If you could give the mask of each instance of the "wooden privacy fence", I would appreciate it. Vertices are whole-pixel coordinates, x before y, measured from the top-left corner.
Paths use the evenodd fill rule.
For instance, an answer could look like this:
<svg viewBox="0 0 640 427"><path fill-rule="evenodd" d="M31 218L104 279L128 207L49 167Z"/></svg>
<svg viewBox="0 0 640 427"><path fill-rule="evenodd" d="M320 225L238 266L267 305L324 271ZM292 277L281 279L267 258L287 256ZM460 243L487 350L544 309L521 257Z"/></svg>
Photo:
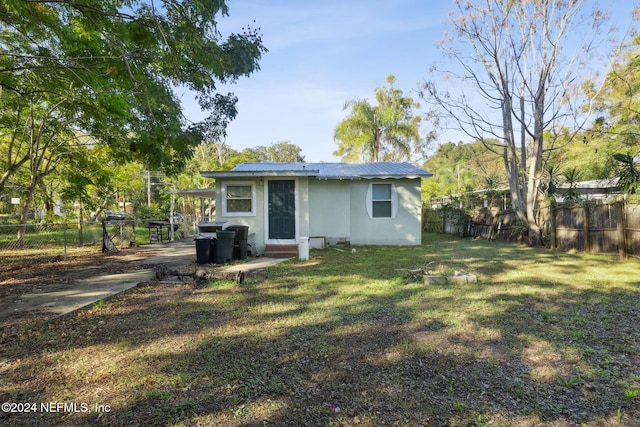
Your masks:
<svg viewBox="0 0 640 427"><path fill-rule="evenodd" d="M550 206L540 209L538 223L542 225L543 239L548 246L563 250L575 250L593 253L618 253L621 257L630 254L640 255L640 204L618 202L610 204L581 204ZM526 227L520 224L514 212L510 210L503 210L496 208L479 208L470 213L454 208L442 208L438 209L423 209L423 231L436 232L466 236L513 241L521 239L526 231Z"/></svg>

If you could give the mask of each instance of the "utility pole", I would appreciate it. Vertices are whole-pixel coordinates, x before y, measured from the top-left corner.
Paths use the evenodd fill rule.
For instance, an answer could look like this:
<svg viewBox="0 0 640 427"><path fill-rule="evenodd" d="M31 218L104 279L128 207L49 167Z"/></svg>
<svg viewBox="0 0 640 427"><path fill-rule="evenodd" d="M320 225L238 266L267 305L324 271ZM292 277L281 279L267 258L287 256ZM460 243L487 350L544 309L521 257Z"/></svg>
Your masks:
<svg viewBox="0 0 640 427"><path fill-rule="evenodd" d="M146 171L147 177L147 202L149 207L151 207L151 175L149 170Z"/></svg>

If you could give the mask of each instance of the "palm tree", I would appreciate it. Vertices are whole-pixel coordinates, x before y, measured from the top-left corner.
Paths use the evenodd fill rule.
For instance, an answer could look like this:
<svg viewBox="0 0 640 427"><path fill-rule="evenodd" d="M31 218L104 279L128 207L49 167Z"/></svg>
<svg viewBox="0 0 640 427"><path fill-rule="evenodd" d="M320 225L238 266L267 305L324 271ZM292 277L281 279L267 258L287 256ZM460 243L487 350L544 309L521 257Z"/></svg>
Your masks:
<svg viewBox="0 0 640 427"><path fill-rule="evenodd" d="M403 96L403 92L392 87L396 77L390 76L386 79L390 86L378 88L375 95L378 105L373 106L366 100L350 100L345 103L344 110L351 109L350 115L335 128L334 136L338 146L333 155L341 156L345 161L410 161L413 154L423 155L423 140L420 135L419 128L421 117L413 115L413 108L419 108L419 104L415 103L412 98Z"/></svg>
<svg viewBox="0 0 640 427"><path fill-rule="evenodd" d="M640 188L640 170L637 166L637 164L633 156L626 154L617 153L612 156L619 164L617 171L619 177L618 186L619 189L628 194L636 194Z"/></svg>
<svg viewBox="0 0 640 427"><path fill-rule="evenodd" d="M565 199L573 201L580 199L580 194L576 188L577 184L581 178L582 174L577 168L572 168L562 173L562 175L566 183L569 184L569 188L563 194Z"/></svg>
<svg viewBox="0 0 640 427"><path fill-rule="evenodd" d="M360 161L379 161L381 131L376 114L376 108L370 105L368 101L364 100L351 100L346 102L343 108L345 110L351 107L351 112L349 116L339 124L334 133L334 139L341 141L333 155L341 156L343 160Z"/></svg>

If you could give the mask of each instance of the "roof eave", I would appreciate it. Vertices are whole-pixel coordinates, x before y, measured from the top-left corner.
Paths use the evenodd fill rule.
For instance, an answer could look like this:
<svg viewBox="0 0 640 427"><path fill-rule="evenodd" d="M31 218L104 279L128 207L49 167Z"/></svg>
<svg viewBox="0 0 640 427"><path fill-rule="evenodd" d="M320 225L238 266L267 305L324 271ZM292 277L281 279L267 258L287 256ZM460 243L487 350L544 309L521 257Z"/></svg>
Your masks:
<svg viewBox="0 0 640 427"><path fill-rule="evenodd" d="M204 171L200 172L203 177L208 178L246 178L269 177L276 176L299 177L319 176L319 170L293 170L291 171Z"/></svg>
<svg viewBox="0 0 640 427"><path fill-rule="evenodd" d="M365 179L410 179L427 178L432 176L432 174L405 174L395 175L391 174L381 175L361 175L360 178Z"/></svg>

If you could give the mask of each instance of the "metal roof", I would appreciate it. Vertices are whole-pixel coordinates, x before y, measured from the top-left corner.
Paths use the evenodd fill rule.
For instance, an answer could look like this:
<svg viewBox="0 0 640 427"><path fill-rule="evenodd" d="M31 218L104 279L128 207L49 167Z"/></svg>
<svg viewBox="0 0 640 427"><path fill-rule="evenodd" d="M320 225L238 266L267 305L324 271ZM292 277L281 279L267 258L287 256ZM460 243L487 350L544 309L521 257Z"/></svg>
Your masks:
<svg viewBox="0 0 640 427"><path fill-rule="evenodd" d="M577 189L612 189L617 187L620 177L614 177L612 178L597 180L592 180L576 182L573 186ZM571 188L571 184L568 183L558 184L558 188L565 189Z"/></svg>
<svg viewBox="0 0 640 427"><path fill-rule="evenodd" d="M432 177L432 173L408 163L386 162L352 163L306 163L300 162L290 163L260 162L258 163L243 163L238 165L231 171L202 172L202 176L216 178L246 177L265 176L312 176L321 179L353 179L420 178Z"/></svg>

